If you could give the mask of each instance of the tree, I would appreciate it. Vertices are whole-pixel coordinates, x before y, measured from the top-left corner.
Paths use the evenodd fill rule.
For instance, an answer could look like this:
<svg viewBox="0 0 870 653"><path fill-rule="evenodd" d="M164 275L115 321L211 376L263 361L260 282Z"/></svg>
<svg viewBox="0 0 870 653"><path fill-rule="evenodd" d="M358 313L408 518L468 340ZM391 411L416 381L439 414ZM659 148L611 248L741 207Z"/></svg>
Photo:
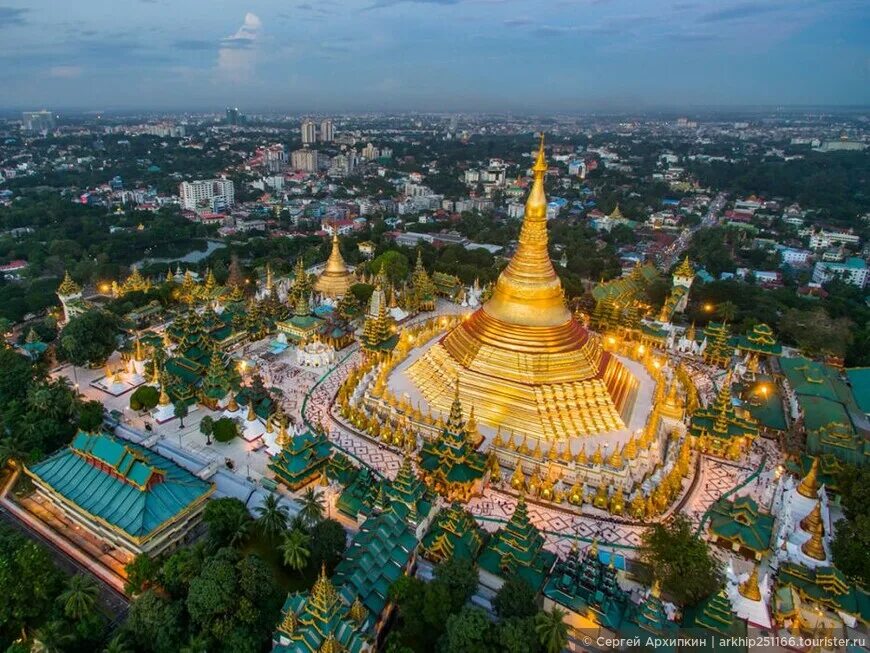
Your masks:
<svg viewBox="0 0 870 653"><path fill-rule="evenodd" d="M100 402L95 400L93 401L84 401L79 403L78 410L78 426L83 430L89 432L96 432L102 427L104 415L104 405Z"/></svg>
<svg viewBox="0 0 870 653"><path fill-rule="evenodd" d="M439 650L445 653L489 653L494 649L495 639L492 624L484 611L476 607L464 607L459 613L451 615L447 620L445 632L441 639Z"/></svg>
<svg viewBox="0 0 870 653"><path fill-rule="evenodd" d="M116 348L119 323L117 316L105 310L98 308L94 308L72 318L63 329L59 336L59 353L67 360L76 366L95 365L102 365Z"/></svg>
<svg viewBox="0 0 870 653"><path fill-rule="evenodd" d="M214 422L212 433L216 441L221 442L228 442L238 435L238 426L235 420L231 418L220 418Z"/></svg>
<svg viewBox="0 0 870 653"><path fill-rule="evenodd" d="M315 524L310 530L311 540L311 562L316 568L325 563L330 568L339 562L346 548L347 536L345 529L338 521L331 519L323 519Z"/></svg>
<svg viewBox="0 0 870 653"><path fill-rule="evenodd" d="M643 535L642 559L646 566L646 574L651 577L651 570L655 570L655 576L661 580L662 589L681 605L691 605L701 600L717 589L721 583L719 567L706 545L695 532L690 522L683 515L677 515L667 524L657 523Z"/></svg>
<svg viewBox="0 0 870 653"><path fill-rule="evenodd" d="M24 631L44 622L50 614L62 585L62 576L45 549L4 526L0 526L0 642L10 642Z"/></svg>
<svg viewBox="0 0 870 653"><path fill-rule="evenodd" d="M204 555L204 546L198 544L192 547L180 548L164 561L160 570L160 581L163 588L176 599L186 596L191 581L201 572Z"/></svg>
<svg viewBox="0 0 870 653"><path fill-rule="evenodd" d="M130 408L137 411L153 409L157 404L159 400L159 392L156 387L149 385L142 385L133 392L130 397Z"/></svg>
<svg viewBox="0 0 870 653"><path fill-rule="evenodd" d="M436 566L434 572L436 581L443 584L448 591L450 608L452 612L458 611L474 593L477 588L479 579L475 568L471 561L461 558L453 557Z"/></svg>
<svg viewBox="0 0 870 653"><path fill-rule="evenodd" d="M202 434L206 436L206 444L211 446L211 441L210 437L213 432L214 426L214 420L211 416L205 415L201 420L199 425L199 429Z"/></svg>
<svg viewBox="0 0 870 653"><path fill-rule="evenodd" d="M500 650L506 653L536 653L542 649L536 629L536 621L534 616L525 618L515 618L504 620L498 625L496 634Z"/></svg>
<svg viewBox="0 0 870 653"><path fill-rule="evenodd" d="M865 587L870 586L870 512L851 518L842 519L835 524L835 531L834 538L831 544L831 549L835 566L847 576Z"/></svg>
<svg viewBox="0 0 870 653"><path fill-rule="evenodd" d="M287 507L281 504L274 493L270 493L263 502L257 509L258 513L257 524L263 534L271 539L277 539L280 535L286 531L289 515Z"/></svg>
<svg viewBox="0 0 870 653"><path fill-rule="evenodd" d="M35 631L31 648L31 653L58 653L63 650L66 644L70 642L73 638L62 621L56 620L50 620Z"/></svg>
<svg viewBox="0 0 870 653"><path fill-rule="evenodd" d="M500 618L504 619L530 617L539 612L536 603L536 592L519 576L514 575L509 577L498 591L493 602L493 607Z"/></svg>
<svg viewBox="0 0 870 653"><path fill-rule="evenodd" d="M828 355L839 356L844 356L849 345L853 339L852 331L854 326L852 321L846 317L832 319L823 308L819 307L809 311L794 308L790 308L783 313L779 323L779 331L783 338L795 343L806 354L810 356Z"/></svg>
<svg viewBox="0 0 870 653"><path fill-rule="evenodd" d="M292 569L301 572L307 565L311 554L310 547L310 538L308 534L297 528L286 533L282 542L279 548L282 554L283 563Z"/></svg>
<svg viewBox="0 0 870 653"><path fill-rule="evenodd" d="M560 653L566 647L568 640L568 635L567 626L563 620L567 613L558 607L554 607L551 611L543 611L538 614L535 619L535 629L537 633L541 644L547 653Z"/></svg>
<svg viewBox="0 0 870 653"><path fill-rule="evenodd" d="M245 539L250 531L250 527L253 520L244 504L240 500L230 497L226 497L209 501L203 513L203 522L208 526L208 536L211 544L216 549L237 544Z"/></svg>
<svg viewBox="0 0 870 653"><path fill-rule="evenodd" d="M308 525L313 525L323 518L324 508L324 501L322 495L318 495L312 486L305 491L301 500L301 506L299 514Z"/></svg>
<svg viewBox="0 0 870 653"><path fill-rule="evenodd" d="M156 580L159 570L159 565L150 557L146 553L141 553L134 558L125 568L127 579L124 590L127 594L134 595L140 593Z"/></svg>
<svg viewBox="0 0 870 653"><path fill-rule="evenodd" d="M63 605L64 614L69 617L78 620L93 612L99 593L99 586L93 577L80 574L75 574L68 579L65 590L58 596Z"/></svg>
<svg viewBox="0 0 870 653"><path fill-rule="evenodd" d="M182 401L175 403L173 409L173 413L175 417L179 419L179 429L184 428L183 420L188 414L188 407L186 403Z"/></svg>
<svg viewBox="0 0 870 653"><path fill-rule="evenodd" d="M185 605L192 622L204 631L210 631L214 623L231 617L239 601L235 564L232 555L218 555L207 560L203 566L201 573L191 581ZM222 554L228 550L224 549L217 553Z"/></svg>
<svg viewBox="0 0 870 653"><path fill-rule="evenodd" d="M720 304L716 309L716 313L723 321L732 322L737 314L738 307L733 302L725 301Z"/></svg>
<svg viewBox="0 0 870 653"><path fill-rule="evenodd" d="M148 589L135 599L131 605L126 622L125 627L137 649L157 653L176 653L183 638L182 618L183 614L183 604L160 597L152 589Z"/></svg>
<svg viewBox="0 0 870 653"><path fill-rule="evenodd" d="M28 463L31 453L31 449L25 441L22 435L15 433L0 437L0 467L4 466L10 460ZM1 428L3 423L0 423Z"/></svg>
<svg viewBox="0 0 870 653"><path fill-rule="evenodd" d="M397 284L403 281L408 276L409 268L409 262L407 257L403 254L394 250L388 250L370 262L368 267L370 272L377 275L382 270L392 284Z"/></svg>
<svg viewBox="0 0 870 653"><path fill-rule="evenodd" d="M121 631L111 639L103 650L103 653L133 653L132 650L127 641L127 637L125 632Z"/></svg>

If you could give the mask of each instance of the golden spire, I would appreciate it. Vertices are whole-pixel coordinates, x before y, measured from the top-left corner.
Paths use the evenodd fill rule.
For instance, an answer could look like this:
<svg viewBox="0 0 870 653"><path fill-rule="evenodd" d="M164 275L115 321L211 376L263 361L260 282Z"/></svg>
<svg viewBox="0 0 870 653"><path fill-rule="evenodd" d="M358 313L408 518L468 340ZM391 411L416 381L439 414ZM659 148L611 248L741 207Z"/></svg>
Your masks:
<svg viewBox="0 0 870 653"><path fill-rule="evenodd" d="M349 609L349 615L357 624L361 625L365 621L367 614L366 609L360 600L359 596L357 596Z"/></svg>
<svg viewBox="0 0 870 653"><path fill-rule="evenodd" d="M812 533L822 524L821 505L820 501L817 500L812 510L801 520L800 525L801 529L808 533Z"/></svg>
<svg viewBox="0 0 870 653"><path fill-rule="evenodd" d="M818 491L818 482L817 478L818 470L818 459L816 456L813 460L811 467L807 474L802 480L797 490L800 495L809 498L816 498Z"/></svg>
<svg viewBox="0 0 870 653"><path fill-rule="evenodd" d="M651 587L650 595L655 598L660 598L661 594L661 584L659 579L655 578Z"/></svg>
<svg viewBox="0 0 870 653"><path fill-rule="evenodd" d="M158 403L161 406L166 406L170 404L170 399L167 393L165 387L165 383L161 382L159 398Z"/></svg>
<svg viewBox="0 0 870 653"><path fill-rule="evenodd" d="M761 601L761 594L759 586L758 566L754 564L751 573L748 579L742 583L739 584L738 589L739 593L746 598L753 601Z"/></svg>
<svg viewBox="0 0 870 653"><path fill-rule="evenodd" d="M527 202L517 250L508 265L499 277L492 295L484 309L490 316L510 324L545 327L560 326L570 321L571 315L564 303L561 283L552 265L548 249L547 220L547 200L544 188L544 178L548 168L544 152L543 135L533 168L534 180Z"/></svg>
<svg viewBox="0 0 870 653"><path fill-rule="evenodd" d="M253 403L253 398L249 399L248 411L246 419L249 422L256 420L256 415Z"/></svg>
<svg viewBox="0 0 870 653"><path fill-rule="evenodd" d="M823 526L821 520L814 528L809 539L801 545L801 550L804 554L813 559L823 561L827 558L823 544Z"/></svg>
<svg viewBox="0 0 870 653"><path fill-rule="evenodd" d="M71 277L67 271L65 271L65 276L57 290L57 294L60 296L70 296L78 294L81 292L81 288Z"/></svg>
<svg viewBox="0 0 870 653"><path fill-rule="evenodd" d="M236 399L236 395L233 393L231 393L230 400L227 406L227 409L232 412L235 412L239 410L239 407Z"/></svg>
<svg viewBox="0 0 870 653"><path fill-rule="evenodd" d="M290 441L290 438L286 429L286 421L283 417L279 417L279 431L278 435L276 439L276 444L283 449Z"/></svg>
<svg viewBox="0 0 870 653"><path fill-rule="evenodd" d="M315 290L331 297L338 297L344 295L353 284L354 280L340 251L337 227L333 229L332 249L323 271L318 278L314 286Z"/></svg>

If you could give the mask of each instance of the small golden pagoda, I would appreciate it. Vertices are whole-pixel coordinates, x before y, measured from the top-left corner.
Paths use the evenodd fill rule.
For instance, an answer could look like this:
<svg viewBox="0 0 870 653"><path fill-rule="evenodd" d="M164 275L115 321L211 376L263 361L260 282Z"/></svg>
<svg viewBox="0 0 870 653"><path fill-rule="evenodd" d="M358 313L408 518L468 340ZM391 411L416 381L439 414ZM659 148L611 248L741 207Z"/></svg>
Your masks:
<svg viewBox="0 0 870 653"><path fill-rule="evenodd" d="M816 498L819 489L817 476L818 474L818 457L814 458L810 469L797 488L797 492L802 496L809 498Z"/></svg>
<svg viewBox="0 0 870 653"><path fill-rule="evenodd" d="M547 244L547 201L543 186L547 168L542 141L533 169L534 181L526 205L517 251L499 278L489 300L432 347L407 370L429 404L447 412L453 399L453 379L461 378L462 402L476 407L477 420L495 427L502 426L520 434L550 442L620 429L631 410L637 380L612 354L604 351L599 340L578 323L565 304L564 290L551 262Z"/></svg>
<svg viewBox="0 0 870 653"><path fill-rule="evenodd" d="M738 590L741 595L753 601L759 601L762 599L759 584L759 574L757 565L753 565L751 573L747 580L739 584Z"/></svg>
<svg viewBox="0 0 870 653"><path fill-rule="evenodd" d="M329 297L337 299L345 295L350 287L355 281L354 277L348 268L340 252L338 234L335 228L332 241L332 249L323 271L318 277L314 285L314 290Z"/></svg>

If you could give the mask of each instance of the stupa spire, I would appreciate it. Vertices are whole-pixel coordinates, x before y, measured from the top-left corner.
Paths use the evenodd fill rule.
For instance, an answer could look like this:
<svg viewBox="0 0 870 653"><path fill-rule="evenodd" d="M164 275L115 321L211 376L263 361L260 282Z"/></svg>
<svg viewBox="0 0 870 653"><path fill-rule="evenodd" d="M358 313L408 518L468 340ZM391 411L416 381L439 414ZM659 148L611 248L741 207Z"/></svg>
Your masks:
<svg viewBox="0 0 870 653"><path fill-rule="evenodd" d="M499 277L491 298L483 308L491 316L508 323L536 326L556 326L564 324L571 319L571 315L564 303L561 283L552 265L548 249L547 220L547 200L544 188L544 179L548 168L544 152L544 140L542 135L537 157L532 168L534 179L525 207L525 212L517 250L507 267Z"/></svg>

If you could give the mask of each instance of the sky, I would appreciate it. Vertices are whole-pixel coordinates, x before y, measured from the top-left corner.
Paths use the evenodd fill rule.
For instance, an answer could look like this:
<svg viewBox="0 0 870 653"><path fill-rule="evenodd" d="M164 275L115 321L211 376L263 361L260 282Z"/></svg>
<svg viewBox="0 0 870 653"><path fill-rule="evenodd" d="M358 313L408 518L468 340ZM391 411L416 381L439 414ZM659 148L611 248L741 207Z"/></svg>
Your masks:
<svg viewBox="0 0 870 653"><path fill-rule="evenodd" d="M760 105L870 105L870 0L73 0L0 0L0 108L111 110L216 110L235 104L245 111L313 112L372 111L503 111L541 114L576 111Z"/></svg>

